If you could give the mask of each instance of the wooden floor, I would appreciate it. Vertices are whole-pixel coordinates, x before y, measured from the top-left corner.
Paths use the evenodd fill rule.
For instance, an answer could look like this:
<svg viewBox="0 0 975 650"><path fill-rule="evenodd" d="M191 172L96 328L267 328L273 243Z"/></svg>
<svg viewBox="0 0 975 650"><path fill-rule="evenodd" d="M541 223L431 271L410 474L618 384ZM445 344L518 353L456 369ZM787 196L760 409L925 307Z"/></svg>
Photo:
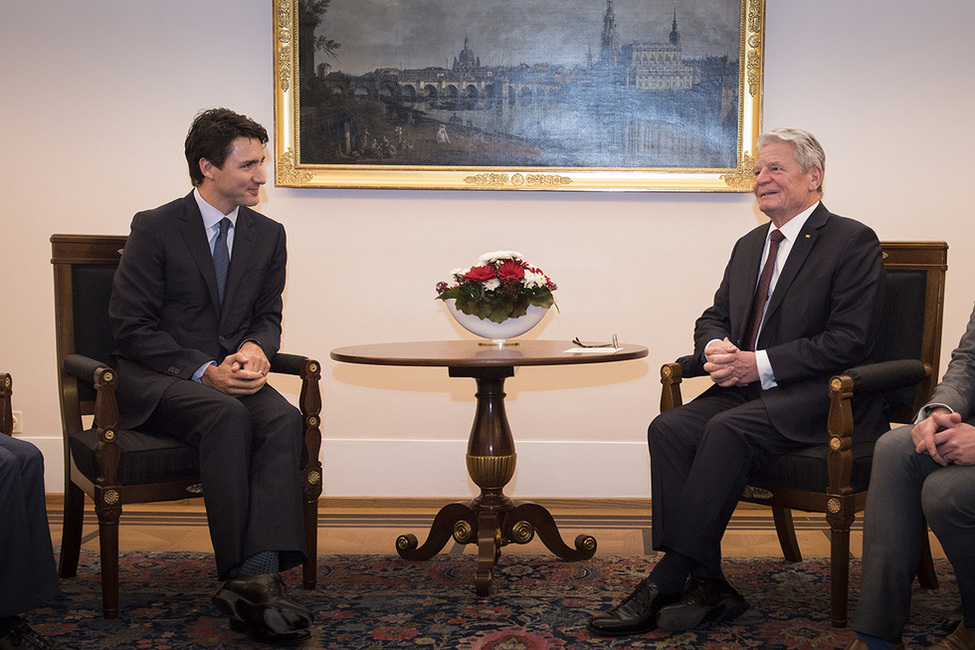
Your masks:
<svg viewBox="0 0 975 650"><path fill-rule="evenodd" d="M326 498L321 500L319 513L319 554L395 554L395 540L399 534L413 533L422 545L438 509L450 499L404 499ZM577 534L591 534L597 539L597 555L632 556L651 555L649 500L538 499L537 503L548 508L553 515L567 544L571 546ZM124 551L212 551L202 499L156 504L137 504L124 508L120 524L120 548ZM740 504L723 539L723 556L781 556L769 509L749 504ZM829 557L829 531L823 515L793 512L798 538L803 557ZM48 496L48 511L54 544L59 546L63 502L59 496ZM97 521L89 501L84 530L83 549L98 550ZM504 548L504 554L548 554L542 542L537 538L524 545L512 544ZM862 540L862 522L858 516L851 534L851 554L860 556ZM476 553L476 545L463 546L450 541L443 553ZM936 557L944 557L941 547L932 534L932 551Z"/></svg>

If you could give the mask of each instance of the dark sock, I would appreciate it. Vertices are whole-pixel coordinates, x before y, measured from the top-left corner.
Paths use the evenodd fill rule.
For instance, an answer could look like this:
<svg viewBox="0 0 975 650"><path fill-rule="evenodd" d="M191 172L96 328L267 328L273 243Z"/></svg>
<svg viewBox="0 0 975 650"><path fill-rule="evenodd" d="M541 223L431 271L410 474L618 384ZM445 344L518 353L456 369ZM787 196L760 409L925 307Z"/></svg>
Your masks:
<svg viewBox="0 0 975 650"><path fill-rule="evenodd" d="M262 575L276 573L279 571L278 553L274 551L263 551L250 556L245 559L241 567L239 575L246 576Z"/></svg>
<svg viewBox="0 0 975 650"><path fill-rule="evenodd" d="M687 557L674 552L667 552L650 572L650 579L662 594L678 594L683 590L687 577L695 567L697 563Z"/></svg>

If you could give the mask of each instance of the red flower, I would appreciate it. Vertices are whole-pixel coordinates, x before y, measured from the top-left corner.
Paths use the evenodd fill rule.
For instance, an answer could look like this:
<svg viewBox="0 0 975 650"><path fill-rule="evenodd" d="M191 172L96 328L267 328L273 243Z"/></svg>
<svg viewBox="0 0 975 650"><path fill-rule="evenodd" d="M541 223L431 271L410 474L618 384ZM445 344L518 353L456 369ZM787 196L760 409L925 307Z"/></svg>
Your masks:
<svg viewBox="0 0 975 650"><path fill-rule="evenodd" d="M493 268L489 266L478 266L470 269L464 276L465 281L473 281L484 282L495 278L495 272Z"/></svg>
<svg viewBox="0 0 975 650"><path fill-rule="evenodd" d="M525 274L525 269L523 265L517 262L511 261L506 261L499 265L497 269L497 276L502 282L507 281L519 281L523 279Z"/></svg>

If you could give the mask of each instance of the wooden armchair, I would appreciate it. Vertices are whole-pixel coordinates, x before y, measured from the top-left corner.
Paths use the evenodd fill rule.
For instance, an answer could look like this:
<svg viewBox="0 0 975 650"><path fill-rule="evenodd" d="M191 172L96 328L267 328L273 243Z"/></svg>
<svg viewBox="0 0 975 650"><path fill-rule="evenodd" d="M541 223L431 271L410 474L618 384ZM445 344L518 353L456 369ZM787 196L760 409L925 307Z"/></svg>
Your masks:
<svg viewBox="0 0 975 650"><path fill-rule="evenodd" d="M794 562L802 560L792 520L791 509L824 513L830 526L831 554L831 616L834 627L846 627L848 603L850 528L856 513L864 510L869 480L875 435L865 438L854 431L851 402L858 395L882 393L888 422L910 423L929 397L938 380L947 254L946 242L882 242L887 282L883 321L875 349L876 363L855 367L831 378L824 390L828 391L830 402L828 421L823 424L829 443L783 455L753 479L741 500L770 506L785 559ZM683 357L661 367L662 394L660 408L662 413L682 404L681 379L705 374L699 362L691 357ZM937 587L927 536L918 576L922 587Z"/></svg>
<svg viewBox="0 0 975 650"><path fill-rule="evenodd" d="M124 504L177 500L201 495L197 450L176 439L117 428L118 414L115 395L118 375L108 362L115 345L107 314L112 282L127 237L55 234L51 238L54 270L57 353L65 464L65 504L59 572L62 579L76 575L81 543L85 494L91 498L98 518L103 609L104 618L115 618L119 612L118 525ZM303 587L314 590L316 584L317 526L318 498L322 490L320 457L320 362L302 356L280 353L272 360L271 372L301 376L300 407L304 422L305 460L301 471L307 558L303 566ZM89 424L83 424L83 416L92 416Z"/></svg>
<svg viewBox="0 0 975 650"><path fill-rule="evenodd" d="M12 435L13 431L12 392L12 379L10 373L0 372L0 434Z"/></svg>

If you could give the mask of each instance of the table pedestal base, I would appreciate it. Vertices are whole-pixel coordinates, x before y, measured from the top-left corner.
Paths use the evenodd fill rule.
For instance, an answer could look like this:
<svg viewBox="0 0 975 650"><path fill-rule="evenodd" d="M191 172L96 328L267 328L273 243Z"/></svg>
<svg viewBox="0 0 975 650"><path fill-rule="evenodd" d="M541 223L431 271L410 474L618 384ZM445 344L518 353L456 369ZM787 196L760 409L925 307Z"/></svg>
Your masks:
<svg viewBox="0 0 975 650"><path fill-rule="evenodd" d="M478 563L475 578L476 593L483 596L489 594L493 571L504 545L511 543L527 544L537 534L548 549L563 560L572 561L590 559L596 551L596 539L588 535L577 536L574 549L565 544L550 513L539 505L527 502L514 502L503 494L503 488L513 476L516 462L514 443L505 413L503 386L506 378L513 376L514 368L510 366L494 367L449 367L450 377L473 377L477 384L477 406L468 446L467 465L470 477L481 490L481 494L469 503L452 503L439 510L426 541L421 547L413 534L400 535L396 543L398 554L407 560L426 560L440 551L452 536L459 544L478 544Z"/></svg>
<svg viewBox="0 0 975 650"><path fill-rule="evenodd" d="M478 562L475 577L476 593L481 596L489 595L494 567L500 555L502 547L510 543L527 544L538 534L539 538L550 551L563 560L570 561L587 560L594 556L597 544L595 538L589 535L576 536L574 549L564 543L552 515L542 506L529 502L513 502L502 494L483 494L469 503L455 503L442 507L434 521L427 539L421 547L415 535L409 534L399 536L396 543L397 551L402 558L409 560L426 560L441 551L452 537L458 544L478 544Z"/></svg>

